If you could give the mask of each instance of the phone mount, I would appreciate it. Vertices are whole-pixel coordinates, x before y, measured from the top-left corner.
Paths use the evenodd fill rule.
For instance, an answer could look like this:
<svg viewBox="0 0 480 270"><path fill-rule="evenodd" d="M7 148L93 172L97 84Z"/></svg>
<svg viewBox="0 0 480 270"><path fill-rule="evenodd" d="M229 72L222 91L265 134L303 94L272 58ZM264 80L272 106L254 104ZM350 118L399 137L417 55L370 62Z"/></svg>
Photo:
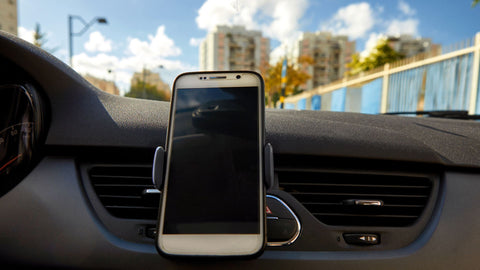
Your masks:
<svg viewBox="0 0 480 270"><path fill-rule="evenodd" d="M295 214L285 202L275 195L269 194L271 195L266 195L265 202L267 207L266 212L267 242L267 246L282 246L292 244L298 237L301 230L301 225L299 220ZM157 147L154 156L152 180L155 188L160 191L162 190L164 185L165 169L166 153L163 147ZM272 190L275 184L274 175L273 146L268 142L264 147L264 178L265 190Z"/></svg>
<svg viewBox="0 0 480 270"><path fill-rule="evenodd" d="M156 189L161 190L163 189L165 170L166 153L163 147L160 146L156 148L154 156L152 178L153 184ZM266 190L270 189L274 184L274 171L273 152L273 148L269 142L264 147L264 179Z"/></svg>

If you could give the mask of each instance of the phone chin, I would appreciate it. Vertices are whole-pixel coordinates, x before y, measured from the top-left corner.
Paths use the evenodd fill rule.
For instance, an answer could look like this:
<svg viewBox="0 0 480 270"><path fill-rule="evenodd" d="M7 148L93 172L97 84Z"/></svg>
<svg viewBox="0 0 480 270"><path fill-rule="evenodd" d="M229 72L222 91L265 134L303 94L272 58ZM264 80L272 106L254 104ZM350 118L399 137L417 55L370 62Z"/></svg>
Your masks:
<svg viewBox="0 0 480 270"><path fill-rule="evenodd" d="M226 257L233 256L237 257L242 256L253 256L261 252L264 246L264 236L260 235L163 235L159 237L159 242L158 244L164 253L171 256L219 256Z"/></svg>

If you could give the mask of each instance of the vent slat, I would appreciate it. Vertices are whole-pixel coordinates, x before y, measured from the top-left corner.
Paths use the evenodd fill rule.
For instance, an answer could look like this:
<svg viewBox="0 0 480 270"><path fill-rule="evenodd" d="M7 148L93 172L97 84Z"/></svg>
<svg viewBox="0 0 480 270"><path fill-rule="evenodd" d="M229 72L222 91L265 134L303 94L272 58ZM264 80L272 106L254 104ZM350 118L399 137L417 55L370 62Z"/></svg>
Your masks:
<svg viewBox="0 0 480 270"><path fill-rule="evenodd" d="M357 206L335 205L322 205L314 204L316 205L309 204L311 205L305 205L310 212L315 213L320 213L341 214L348 215L346 214L373 215L379 215L377 216L386 215L392 215L390 216L399 215L413 215L417 216L422 213L423 207L400 207L378 206Z"/></svg>
<svg viewBox="0 0 480 270"><path fill-rule="evenodd" d="M151 210L158 209L158 207L154 207L138 206L126 206L110 205L106 205L105 208L110 209L142 209Z"/></svg>
<svg viewBox="0 0 480 270"><path fill-rule="evenodd" d="M397 227L408 226L414 223L422 213L430 196L432 185L431 181L428 177L401 175L377 172L366 172L356 173L337 171L326 171L296 168L294 170L282 168L277 168L279 183L280 188L293 196L302 204L320 221L328 225L355 226L393 226ZM383 206L372 206L350 205L345 203L354 200L382 200Z"/></svg>
<svg viewBox="0 0 480 270"><path fill-rule="evenodd" d="M111 166L107 165L103 166L99 166L92 167L89 171L90 180L95 191L106 210L112 215L118 218L131 219L140 219L153 220L157 219L160 194L144 194L144 190L154 188L151 178L151 174L152 170L151 166L126 165L118 166L113 165Z"/></svg>
<svg viewBox="0 0 480 270"><path fill-rule="evenodd" d="M298 192L294 191L289 193L295 196L296 195L307 195L328 196L348 196L353 197L357 196L368 197L396 197L415 198L428 198L428 196L426 195L417 195L397 194L372 194L352 193L327 193L307 192Z"/></svg>
<svg viewBox="0 0 480 270"><path fill-rule="evenodd" d="M136 187L143 188L152 188L153 186L153 184L150 185L146 184L145 185L139 184L94 184L95 187L133 187L138 188Z"/></svg>
<svg viewBox="0 0 480 270"><path fill-rule="evenodd" d="M133 176L115 175L103 175L96 174L89 176L92 178L104 178L121 179L140 179L147 180L151 181L151 177L145 176Z"/></svg>
<svg viewBox="0 0 480 270"><path fill-rule="evenodd" d="M312 213L313 215L318 216L336 216L355 217L377 217L382 218L380 217L391 218L416 218L419 216L417 215L378 215L358 214L353 214L333 213Z"/></svg>
<svg viewBox="0 0 480 270"><path fill-rule="evenodd" d="M386 188L402 188L423 189L429 189L430 187L431 186L421 185L417 186L401 185L382 185L376 184L378 185L372 184L346 184L324 183L282 183L282 186L286 187L289 186L325 186L346 187L365 187Z"/></svg>
<svg viewBox="0 0 480 270"><path fill-rule="evenodd" d="M120 195L99 195L100 198L111 198L128 199L140 199L143 197L141 196L134 196L122 195L124 196Z"/></svg>
<svg viewBox="0 0 480 270"><path fill-rule="evenodd" d="M340 206L344 204L340 203L332 203L314 202L300 202L305 206L312 205L331 206ZM393 205L385 204L384 207L396 207L415 208L422 208L425 206L423 205Z"/></svg>

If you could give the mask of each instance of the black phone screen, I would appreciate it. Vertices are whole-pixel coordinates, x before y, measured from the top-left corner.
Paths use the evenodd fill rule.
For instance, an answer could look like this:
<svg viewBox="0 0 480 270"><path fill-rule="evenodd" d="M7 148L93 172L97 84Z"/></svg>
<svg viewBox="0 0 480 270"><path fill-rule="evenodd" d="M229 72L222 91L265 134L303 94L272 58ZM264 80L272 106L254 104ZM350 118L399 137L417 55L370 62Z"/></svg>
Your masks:
<svg viewBox="0 0 480 270"><path fill-rule="evenodd" d="M163 234L260 234L259 209L260 158L259 97L258 87L232 87L225 88L177 89L176 95L173 120L173 135L171 143L169 169L163 230Z"/></svg>

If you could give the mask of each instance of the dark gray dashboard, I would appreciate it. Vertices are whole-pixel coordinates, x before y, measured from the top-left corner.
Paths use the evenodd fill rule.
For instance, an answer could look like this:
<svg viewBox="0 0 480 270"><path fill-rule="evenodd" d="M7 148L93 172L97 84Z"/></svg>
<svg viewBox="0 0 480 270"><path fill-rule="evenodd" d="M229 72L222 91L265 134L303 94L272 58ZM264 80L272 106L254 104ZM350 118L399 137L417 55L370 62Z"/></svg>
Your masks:
<svg viewBox="0 0 480 270"><path fill-rule="evenodd" d="M477 267L480 238L476 232L480 225L477 204L477 191L480 187L480 123L469 121L327 112L276 110L266 110L266 141L273 145L276 165L277 185L270 193L275 194L290 205L305 226L296 242L289 246L268 248L260 258L247 261L173 261L160 257L149 239L132 240L116 233L105 221L92 198L85 183L90 180L81 170L88 164L150 165L155 146L164 145L169 103L112 96L96 89L63 63L44 52L4 32L0 32L0 66L16 74L0 74L0 82L22 83L22 78L33 80L45 97L48 108L48 123L38 162L27 177L0 199L0 264L73 268L186 268L201 267L212 268L343 269L469 269ZM433 184L432 193L420 220L412 225L400 228L325 225L317 220L298 200L287 191L281 177L283 171L295 172L300 169L309 173L341 173L414 177L420 176L431 179ZM385 236L385 246L369 247L349 246L341 239L336 241L344 232L378 232ZM154 221L118 221L150 225ZM408 230L416 226L415 234ZM408 240L401 242L402 235Z"/></svg>

